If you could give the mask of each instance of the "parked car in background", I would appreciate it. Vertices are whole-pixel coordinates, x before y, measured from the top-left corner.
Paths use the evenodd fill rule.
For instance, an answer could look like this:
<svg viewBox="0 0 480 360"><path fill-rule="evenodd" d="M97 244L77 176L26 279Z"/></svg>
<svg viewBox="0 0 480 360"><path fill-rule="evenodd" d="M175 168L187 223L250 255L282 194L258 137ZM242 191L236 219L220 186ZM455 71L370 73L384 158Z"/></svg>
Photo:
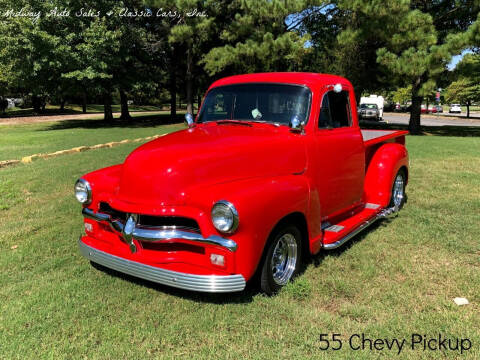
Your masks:
<svg viewBox="0 0 480 360"><path fill-rule="evenodd" d="M402 109L402 105L400 103L396 103L394 107L394 112L400 112L404 111Z"/></svg>
<svg viewBox="0 0 480 360"><path fill-rule="evenodd" d="M435 108L437 113L443 113L443 107L440 105L435 105L434 108Z"/></svg>
<svg viewBox="0 0 480 360"><path fill-rule="evenodd" d="M15 104L14 99L8 98L6 99L8 103L7 109L10 109L15 107Z"/></svg>
<svg viewBox="0 0 480 360"><path fill-rule="evenodd" d="M380 113L378 108L376 104L361 104L358 113L360 119L368 119L378 121L380 120Z"/></svg>
<svg viewBox="0 0 480 360"><path fill-rule="evenodd" d="M421 107L421 113L428 113L428 110L425 104L422 104Z"/></svg>
<svg viewBox="0 0 480 360"><path fill-rule="evenodd" d="M437 109L435 105L429 105L428 108L428 113L437 113Z"/></svg>
<svg viewBox="0 0 480 360"><path fill-rule="evenodd" d="M361 97L360 101L360 105L365 104L369 104L376 105L378 111L378 115L376 119L377 121L382 120L383 117L384 103L385 102L383 96L373 95L371 95L367 97Z"/></svg>
<svg viewBox="0 0 480 360"><path fill-rule="evenodd" d="M460 113L462 112L460 104L451 104L449 109L449 113Z"/></svg>
<svg viewBox="0 0 480 360"><path fill-rule="evenodd" d="M384 106L384 112L391 112L395 110L395 103L394 103L390 101L385 101Z"/></svg>
<svg viewBox="0 0 480 360"><path fill-rule="evenodd" d="M196 119L190 114L185 115L189 128L160 137L137 148L122 163L85 174L75 185L75 196L82 205L84 232L78 243L82 254L92 262L140 278L183 289L208 292L230 292L244 290L247 281L256 276L264 293L272 294L288 283L301 269L303 256L338 248L373 223L400 211L406 199L405 189L408 179L408 153L404 143L408 131L359 129L353 85L340 76L306 73L265 73L233 76L218 80L210 86Z"/></svg>

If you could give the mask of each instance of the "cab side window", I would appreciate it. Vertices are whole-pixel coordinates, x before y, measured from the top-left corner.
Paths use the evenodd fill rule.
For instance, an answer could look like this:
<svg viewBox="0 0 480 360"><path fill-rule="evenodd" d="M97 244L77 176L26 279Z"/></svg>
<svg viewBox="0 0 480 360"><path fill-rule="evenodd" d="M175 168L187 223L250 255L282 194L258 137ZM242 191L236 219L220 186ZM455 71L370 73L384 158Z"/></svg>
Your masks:
<svg viewBox="0 0 480 360"><path fill-rule="evenodd" d="M331 91L325 93L322 100L318 124L319 128L338 128L351 126L351 115L348 91L342 91L338 93Z"/></svg>

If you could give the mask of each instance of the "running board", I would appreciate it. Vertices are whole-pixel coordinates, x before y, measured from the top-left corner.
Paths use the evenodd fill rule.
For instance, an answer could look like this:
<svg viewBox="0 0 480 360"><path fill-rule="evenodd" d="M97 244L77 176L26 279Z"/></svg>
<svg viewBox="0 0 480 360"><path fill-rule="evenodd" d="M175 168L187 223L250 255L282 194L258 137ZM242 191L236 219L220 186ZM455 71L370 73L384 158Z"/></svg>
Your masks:
<svg viewBox="0 0 480 360"><path fill-rule="evenodd" d="M357 227L351 232L346 235L342 238L335 242L323 245L324 250L332 250L337 248L341 246L356 235L371 225L378 220L384 218L389 218L397 215L399 209L395 205L395 207L386 208L382 210L374 216Z"/></svg>

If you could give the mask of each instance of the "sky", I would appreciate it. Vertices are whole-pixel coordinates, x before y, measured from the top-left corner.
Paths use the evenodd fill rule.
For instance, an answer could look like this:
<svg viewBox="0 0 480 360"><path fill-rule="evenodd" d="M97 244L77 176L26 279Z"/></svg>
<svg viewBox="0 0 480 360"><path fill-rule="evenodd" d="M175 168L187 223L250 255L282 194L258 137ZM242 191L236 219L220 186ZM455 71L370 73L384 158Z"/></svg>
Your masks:
<svg viewBox="0 0 480 360"><path fill-rule="evenodd" d="M449 65L448 64L448 69L451 70L455 69L456 65L462 60L463 56L469 53L472 53L472 51L467 49L468 50L464 50L460 55L453 56L451 61Z"/></svg>

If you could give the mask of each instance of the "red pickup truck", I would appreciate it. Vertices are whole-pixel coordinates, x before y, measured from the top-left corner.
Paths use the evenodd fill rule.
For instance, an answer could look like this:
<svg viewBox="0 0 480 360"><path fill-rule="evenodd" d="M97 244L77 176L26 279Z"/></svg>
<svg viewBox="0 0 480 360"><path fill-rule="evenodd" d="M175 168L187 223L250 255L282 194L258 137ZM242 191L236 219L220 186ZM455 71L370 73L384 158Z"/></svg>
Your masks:
<svg viewBox="0 0 480 360"><path fill-rule="evenodd" d="M405 202L405 188L408 178L408 155L405 145L406 131L363 130L359 129L354 91L350 81L338 76L308 73L265 73L234 76L221 79L211 85L195 120L187 114L188 128L167 135L140 146L125 159L124 163L92 172L81 177L75 185L75 195L83 207L85 234L79 238L79 246L83 255L93 262L137 277L179 288L207 292L231 292L243 290L248 280L258 278L263 291L270 295L276 292L296 275L306 255L337 248L374 222L398 211Z"/></svg>

